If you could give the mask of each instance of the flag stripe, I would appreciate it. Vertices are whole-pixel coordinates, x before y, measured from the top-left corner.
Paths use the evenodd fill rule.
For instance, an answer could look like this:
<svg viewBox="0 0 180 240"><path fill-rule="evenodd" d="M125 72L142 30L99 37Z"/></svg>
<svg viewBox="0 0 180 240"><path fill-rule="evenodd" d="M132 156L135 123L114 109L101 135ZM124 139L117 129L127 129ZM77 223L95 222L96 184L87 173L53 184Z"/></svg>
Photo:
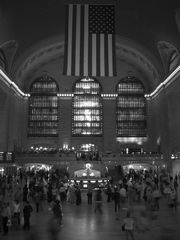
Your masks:
<svg viewBox="0 0 180 240"><path fill-rule="evenodd" d="M117 75L116 72L117 74L116 70L117 72L116 66L116 58L115 43L115 36L113 33L112 38L112 57L113 55L112 60L113 71L112 76L116 76Z"/></svg>
<svg viewBox="0 0 180 240"><path fill-rule="evenodd" d="M103 76L105 75L104 66L104 50L105 52L104 45L104 34L100 34L100 75Z"/></svg>
<svg viewBox="0 0 180 240"><path fill-rule="evenodd" d="M105 40L104 38L105 42L104 44L105 48L105 58L104 56L105 62L105 76L109 76L109 74L108 67L109 69L108 65L109 66L108 51L108 46L107 48L108 44L108 35L105 35Z"/></svg>
<svg viewBox="0 0 180 240"><path fill-rule="evenodd" d="M68 21L69 13L68 15L69 10L69 6L67 4L65 10L66 11L66 15L65 24L66 24L65 29L65 40L64 55L64 59L63 74L66 75L67 75L67 64L68 48Z"/></svg>
<svg viewBox="0 0 180 240"><path fill-rule="evenodd" d="M76 42L76 25L77 9L77 5L73 5L73 18L72 22L73 20L72 27L72 38L73 36L72 43L72 65L71 70L72 68L72 74L70 74L74 76L75 74L75 69L76 55L75 56L76 52L75 50Z"/></svg>
<svg viewBox="0 0 180 240"><path fill-rule="evenodd" d="M93 50L92 52L93 48L92 37L93 36L89 35L89 44L88 48L89 46L88 57L89 61L88 62L88 76L92 76L92 68L93 64L92 60L93 54Z"/></svg>
<svg viewBox="0 0 180 240"><path fill-rule="evenodd" d="M109 61L108 68L109 76L113 76L113 62L112 53L113 53L112 50L113 52L112 47L112 34L109 34L108 37L108 57Z"/></svg>
<svg viewBox="0 0 180 240"><path fill-rule="evenodd" d="M100 39L99 34L96 34L96 47L97 51L96 58L96 75L99 76L100 76Z"/></svg>
<svg viewBox="0 0 180 240"><path fill-rule="evenodd" d="M75 37L76 35L75 50L75 75L79 75L80 73L80 41L81 25L81 20L80 22L81 18L81 5L77 5L76 8L77 8L76 11L76 32Z"/></svg>
<svg viewBox="0 0 180 240"><path fill-rule="evenodd" d="M89 5L85 4L84 13L85 11L84 22L84 71L83 76L88 76L88 55L89 39Z"/></svg>
<svg viewBox="0 0 180 240"><path fill-rule="evenodd" d="M69 5L68 20L68 42L67 46L68 44L67 51L67 75L71 75L71 70L73 69L71 69L72 51L72 27L73 21L72 23L73 19L73 5L71 4Z"/></svg>
<svg viewBox="0 0 180 240"><path fill-rule="evenodd" d="M96 34L92 34L92 39L91 37L92 41L92 49L91 47L92 55L92 62L91 60L92 64L92 76L96 76L96 68L97 62L96 64L97 59L96 54L97 53L96 46Z"/></svg>
<svg viewBox="0 0 180 240"><path fill-rule="evenodd" d="M84 5L81 5L81 27L80 42L80 72L81 74L84 70L84 67L82 63L81 65L81 62L84 57L84 48L82 46L84 42L84 33L83 35L84 29Z"/></svg>

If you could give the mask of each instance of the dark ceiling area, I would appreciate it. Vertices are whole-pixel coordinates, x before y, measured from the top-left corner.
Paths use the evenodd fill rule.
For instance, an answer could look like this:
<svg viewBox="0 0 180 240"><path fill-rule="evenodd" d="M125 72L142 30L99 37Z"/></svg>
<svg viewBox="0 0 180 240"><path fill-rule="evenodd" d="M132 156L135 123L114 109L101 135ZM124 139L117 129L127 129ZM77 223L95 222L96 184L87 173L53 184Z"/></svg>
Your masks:
<svg viewBox="0 0 180 240"><path fill-rule="evenodd" d="M12 39L17 40L19 46L17 55L19 54L40 41L59 35L64 35L65 27L65 5L69 3L86 3L107 4L114 3L116 6L116 34L119 36L131 39L139 43L157 55L156 42L163 40L168 41L180 48L178 30L175 19L175 13L176 9L180 9L180 1L171 0L165 1L160 0L158 1L125 0L127 1L117 0L94 0L90 1L84 0L75 1L65 0L33 0L29 1L17 0L0 0L0 10L1 18L7 27L4 31L7 35L4 39L8 40Z"/></svg>

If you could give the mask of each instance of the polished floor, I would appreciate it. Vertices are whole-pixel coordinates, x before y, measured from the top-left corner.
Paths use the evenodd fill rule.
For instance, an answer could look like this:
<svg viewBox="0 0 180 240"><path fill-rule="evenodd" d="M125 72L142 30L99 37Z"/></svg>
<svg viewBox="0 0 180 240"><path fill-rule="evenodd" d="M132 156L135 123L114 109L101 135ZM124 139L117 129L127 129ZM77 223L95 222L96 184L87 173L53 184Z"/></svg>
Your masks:
<svg viewBox="0 0 180 240"><path fill-rule="evenodd" d="M53 239L73 240L120 240L126 239L125 233L121 229L123 219L126 213L126 204L121 205L121 209L118 220L114 210L114 202L107 203L105 198L103 205L103 212L102 214L94 212L94 205L88 205L86 201L86 196L84 195L82 203L80 206L78 206L71 204L67 204L67 203L63 205L63 226L58 233L57 237ZM160 203L161 207L157 217L149 223L149 230L142 232L136 231L134 232L135 240L180 240L180 207L178 207L176 214L172 213L170 208L169 210L164 199L162 199ZM51 223L51 218L52 214L47 205L44 205L44 209L37 213L34 211L32 215L31 222L31 227L30 231L24 231L21 229L17 230L13 229L10 230L8 236L3 236L0 232L0 239L13 240L52 240L53 238L50 236L49 231ZM134 206L135 212L143 204L135 204Z"/></svg>

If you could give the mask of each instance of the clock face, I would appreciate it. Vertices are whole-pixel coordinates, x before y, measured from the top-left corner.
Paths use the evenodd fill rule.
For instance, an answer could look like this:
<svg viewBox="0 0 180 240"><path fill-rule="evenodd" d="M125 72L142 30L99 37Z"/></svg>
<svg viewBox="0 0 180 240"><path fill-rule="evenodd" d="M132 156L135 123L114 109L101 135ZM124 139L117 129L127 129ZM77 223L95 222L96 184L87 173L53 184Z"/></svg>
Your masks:
<svg viewBox="0 0 180 240"><path fill-rule="evenodd" d="M92 165L89 163L88 163L84 166L86 166L86 169L90 169Z"/></svg>

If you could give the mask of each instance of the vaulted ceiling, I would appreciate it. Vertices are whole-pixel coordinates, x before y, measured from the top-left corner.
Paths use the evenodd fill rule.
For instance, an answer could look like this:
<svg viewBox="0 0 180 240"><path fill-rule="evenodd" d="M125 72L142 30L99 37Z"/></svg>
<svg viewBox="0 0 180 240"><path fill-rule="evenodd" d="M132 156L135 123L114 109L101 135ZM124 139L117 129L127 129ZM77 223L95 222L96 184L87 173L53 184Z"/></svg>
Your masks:
<svg viewBox="0 0 180 240"><path fill-rule="evenodd" d="M2 34L0 34L0 44L11 39L17 40L18 44L18 48L12 72L12 76L16 82L26 77L33 69L47 60L52 60L56 58L63 57L65 22L65 4L70 3L116 3L116 41L117 57L125 60L132 64L135 62L139 68L143 67L149 77L155 79L153 88L155 86L165 77L165 72L163 69L163 63L157 47L159 41L164 41L168 42L179 50L180 48L180 34L176 22L175 14L176 10L180 9L180 1L170 0L148 1L133 0L133 1L128 0L124 1L120 0L77 0L73 1L67 0L33 0L29 1L19 0L2 0L0 3L0 30Z"/></svg>

